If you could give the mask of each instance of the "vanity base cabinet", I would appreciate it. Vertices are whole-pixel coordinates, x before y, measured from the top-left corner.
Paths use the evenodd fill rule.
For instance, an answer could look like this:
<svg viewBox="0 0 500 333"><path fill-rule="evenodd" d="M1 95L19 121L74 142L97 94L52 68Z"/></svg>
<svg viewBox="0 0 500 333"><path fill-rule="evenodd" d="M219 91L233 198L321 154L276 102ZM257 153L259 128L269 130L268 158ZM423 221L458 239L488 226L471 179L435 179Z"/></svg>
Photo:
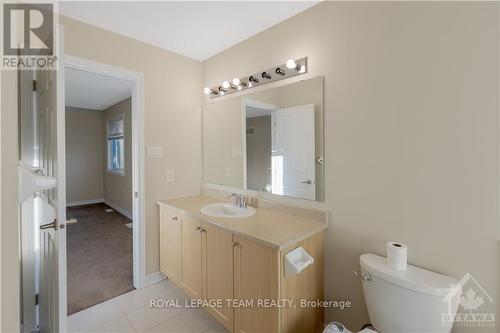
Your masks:
<svg viewBox="0 0 500 333"><path fill-rule="evenodd" d="M232 307L227 305L233 298L233 285L234 279L233 270L233 235L230 233L205 223L202 226L202 241L204 253L203 259L204 287L203 297L208 300L222 300L222 307L216 307L207 309L225 328L231 332L233 331L233 317L234 311Z"/></svg>
<svg viewBox="0 0 500 333"><path fill-rule="evenodd" d="M166 206L160 205L159 217L160 216L159 222L160 238L160 271L172 281L179 284L181 271L181 223L178 212Z"/></svg>
<svg viewBox="0 0 500 333"><path fill-rule="evenodd" d="M203 254L202 247L202 241L201 222L195 219L189 217L184 214L181 217L181 247L182 251L181 260L181 270L180 287L192 297L195 298L201 299L203 294L202 285L203 276L202 275L202 258Z"/></svg>
<svg viewBox="0 0 500 333"><path fill-rule="evenodd" d="M259 300L277 300L279 296L280 272L280 259L278 250L272 248L247 239L242 237L234 236L235 241L234 256L234 295L236 300L247 301L252 301L252 307L242 306L235 307L235 332L242 333L273 332L280 332L280 316L278 308L264 308L258 304Z"/></svg>
<svg viewBox="0 0 500 333"><path fill-rule="evenodd" d="M208 223L203 222L174 210L170 211L167 206L160 205L160 267L164 274L193 298L209 300L221 300L224 306L205 309L230 332L245 333L319 333L323 331L324 317L324 309L320 307L301 307L301 300L311 301L324 300L324 232L320 232L288 248L280 250L242 236L237 235ZM288 252L301 246L314 258L314 263L296 275L286 277L284 268L285 256ZM293 300L292 307L278 307L261 302L277 301L282 305L286 303L279 300ZM233 302L228 306L227 299Z"/></svg>

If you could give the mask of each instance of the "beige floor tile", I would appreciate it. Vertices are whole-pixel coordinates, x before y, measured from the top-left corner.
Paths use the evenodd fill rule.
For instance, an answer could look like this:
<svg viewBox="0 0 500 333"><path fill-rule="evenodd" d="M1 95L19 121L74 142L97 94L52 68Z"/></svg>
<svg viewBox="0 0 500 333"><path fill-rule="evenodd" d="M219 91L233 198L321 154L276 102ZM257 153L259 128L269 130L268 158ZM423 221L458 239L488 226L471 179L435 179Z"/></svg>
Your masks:
<svg viewBox="0 0 500 333"><path fill-rule="evenodd" d="M126 294L119 296L116 300L119 305L126 314L150 304L151 300L160 298L167 299L187 297L182 291L168 280L164 280L151 286L130 292Z"/></svg>
<svg viewBox="0 0 500 333"><path fill-rule="evenodd" d="M134 327L137 332L145 332L150 329L154 327L164 321L177 315L182 312L182 309L171 308L165 309L154 309L150 308L148 303L148 305L142 307L127 314L127 317Z"/></svg>
<svg viewBox="0 0 500 333"><path fill-rule="evenodd" d="M206 311L202 309L188 309L179 315L186 325L187 325L195 332L203 332L211 328L217 328L221 327L219 323L210 315Z"/></svg>
<svg viewBox="0 0 500 333"><path fill-rule="evenodd" d="M113 333L117 332L122 333L135 333L136 331L129 321L125 315L117 318L107 323L91 329L87 330L88 333Z"/></svg>
<svg viewBox="0 0 500 333"><path fill-rule="evenodd" d="M78 332L87 330L91 327L95 327L106 323L123 315L124 314L117 302L113 299L81 311L74 314L68 317L68 332Z"/></svg>
<svg viewBox="0 0 500 333"><path fill-rule="evenodd" d="M186 325L179 317L180 316L176 316L164 322L163 322L149 330L148 333L164 333L162 332L169 333L193 333L193 330Z"/></svg>
<svg viewBox="0 0 500 333"><path fill-rule="evenodd" d="M217 328L210 328L205 331L202 332L204 333L228 333L230 332L223 327L221 326Z"/></svg>

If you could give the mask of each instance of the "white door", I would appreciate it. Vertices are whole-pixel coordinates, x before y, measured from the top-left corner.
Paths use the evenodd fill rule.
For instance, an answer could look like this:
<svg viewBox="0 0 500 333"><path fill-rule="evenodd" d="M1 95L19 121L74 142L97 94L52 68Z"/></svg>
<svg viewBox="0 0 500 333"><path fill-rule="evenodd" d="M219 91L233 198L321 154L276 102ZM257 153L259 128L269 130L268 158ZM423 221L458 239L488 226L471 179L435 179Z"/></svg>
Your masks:
<svg viewBox="0 0 500 333"><path fill-rule="evenodd" d="M313 104L303 105L280 109L273 111L272 116L272 139L273 143L272 154L272 193L282 195L307 199L314 200L315 196L316 181L315 176L315 141L314 108Z"/></svg>
<svg viewBox="0 0 500 333"><path fill-rule="evenodd" d="M65 119L60 119L62 105L58 99L58 78L61 72L40 70L38 71L20 71L20 159L23 165L36 170L36 174L54 177L59 181L55 188L38 192L20 205L22 242L23 332L29 332L36 330L43 332L65 332L66 310L66 263L65 204L64 171L64 136L59 123Z"/></svg>

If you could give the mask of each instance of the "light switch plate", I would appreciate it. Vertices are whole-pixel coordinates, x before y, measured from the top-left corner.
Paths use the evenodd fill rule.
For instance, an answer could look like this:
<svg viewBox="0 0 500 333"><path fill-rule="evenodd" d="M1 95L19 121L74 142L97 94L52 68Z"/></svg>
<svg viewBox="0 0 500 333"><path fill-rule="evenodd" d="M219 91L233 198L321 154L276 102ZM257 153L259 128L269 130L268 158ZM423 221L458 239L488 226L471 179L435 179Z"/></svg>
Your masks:
<svg viewBox="0 0 500 333"><path fill-rule="evenodd" d="M240 147L234 147L236 148L232 148L232 157L241 157L242 155L242 151Z"/></svg>
<svg viewBox="0 0 500 333"><path fill-rule="evenodd" d="M159 146L147 146L147 158L163 158L163 147Z"/></svg>
<svg viewBox="0 0 500 333"><path fill-rule="evenodd" d="M168 171L167 169L166 180L168 182L174 182L175 180L175 174L173 169L169 169Z"/></svg>

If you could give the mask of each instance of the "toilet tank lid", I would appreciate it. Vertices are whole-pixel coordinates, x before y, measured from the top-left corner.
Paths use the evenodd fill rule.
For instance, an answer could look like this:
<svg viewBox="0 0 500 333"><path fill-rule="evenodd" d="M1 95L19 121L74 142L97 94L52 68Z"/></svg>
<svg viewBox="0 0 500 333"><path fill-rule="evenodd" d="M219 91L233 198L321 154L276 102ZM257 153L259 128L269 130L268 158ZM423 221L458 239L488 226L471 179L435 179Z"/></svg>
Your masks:
<svg viewBox="0 0 500 333"><path fill-rule="evenodd" d="M408 289L425 294L437 296L446 296L451 292L460 288L458 282L453 278L430 271L414 266L408 265L406 270L398 270L388 265L386 258L373 254L364 254L360 256L360 264L366 271L382 279Z"/></svg>

